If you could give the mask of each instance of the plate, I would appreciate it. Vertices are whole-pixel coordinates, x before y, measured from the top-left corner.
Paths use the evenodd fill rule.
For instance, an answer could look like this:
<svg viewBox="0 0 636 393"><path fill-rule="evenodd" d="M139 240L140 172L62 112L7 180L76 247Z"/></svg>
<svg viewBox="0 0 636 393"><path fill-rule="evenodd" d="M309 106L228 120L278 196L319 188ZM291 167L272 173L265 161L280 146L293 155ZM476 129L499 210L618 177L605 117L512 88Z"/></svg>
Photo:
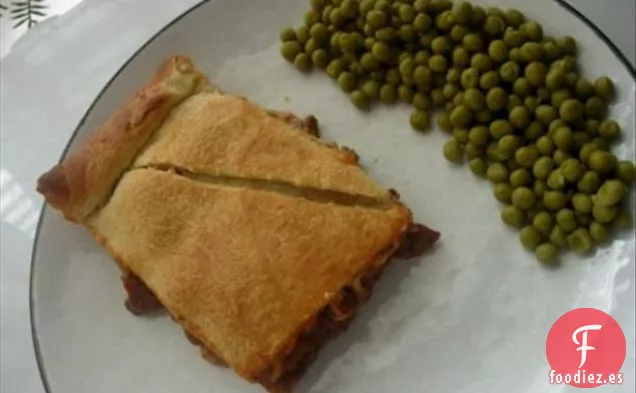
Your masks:
<svg viewBox="0 0 636 393"><path fill-rule="evenodd" d="M603 387L601 391L626 392L634 390L634 233L622 235L587 258L565 255L561 269L545 270L519 244L516 233L503 226L498 216L499 208L487 183L475 178L466 168L449 165L440 152L447 135L436 131L423 136L409 129L407 107L380 107L366 114L354 109L345 95L323 74L301 75L279 57L278 31L282 27L298 23L308 6L301 0L218 0L200 3L160 31L125 64L97 98L67 146L70 152L131 94L163 59L178 52L190 56L213 81L230 93L245 95L263 106L318 116L324 137L356 149L372 176L387 186L397 189L418 220L442 232L442 242L434 251L414 262L393 264L379 284L370 303L363 308L349 331L327 345L296 391L313 393L390 392L527 392L568 391L562 386L549 386L544 340L553 322L564 313L576 307L594 307L610 312L626 332L628 353L623 369L625 384ZM125 311L118 267L85 231L64 221L58 213L45 207L40 221L32 259L32 310L34 335L43 379L49 393L104 392L220 392L243 393L263 391L241 380L229 370L213 367L203 361L177 325L165 316L137 318ZM611 116L620 122L627 135L615 151L619 156L634 159L634 74L602 36L564 6L551 1L492 0L489 5L517 8L542 23L548 35L570 34L579 40L583 75L608 74L619 88L619 96L611 108Z"/></svg>

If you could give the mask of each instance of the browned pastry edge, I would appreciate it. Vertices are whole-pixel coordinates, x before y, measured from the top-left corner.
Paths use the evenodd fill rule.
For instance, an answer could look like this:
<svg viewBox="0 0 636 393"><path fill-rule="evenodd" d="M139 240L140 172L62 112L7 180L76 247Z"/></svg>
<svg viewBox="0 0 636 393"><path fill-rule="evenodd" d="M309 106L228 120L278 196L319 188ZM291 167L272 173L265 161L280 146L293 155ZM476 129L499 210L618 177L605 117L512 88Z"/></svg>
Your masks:
<svg viewBox="0 0 636 393"><path fill-rule="evenodd" d="M41 176L37 182L37 191L43 195L48 203L61 211L69 221L80 222L100 205L107 196L119 177L129 166L137 153L160 126L173 108L196 91L209 87L204 76L196 70L190 60L181 56L174 56L163 63L148 83L123 105L107 122L84 141L78 149Z"/></svg>

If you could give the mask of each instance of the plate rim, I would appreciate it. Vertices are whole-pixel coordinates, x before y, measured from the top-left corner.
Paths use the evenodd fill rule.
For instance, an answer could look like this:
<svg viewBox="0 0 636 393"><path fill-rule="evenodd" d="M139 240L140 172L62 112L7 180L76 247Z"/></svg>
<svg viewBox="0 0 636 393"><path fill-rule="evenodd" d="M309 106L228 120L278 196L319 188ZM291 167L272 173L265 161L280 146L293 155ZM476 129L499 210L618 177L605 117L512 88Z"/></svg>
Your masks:
<svg viewBox="0 0 636 393"><path fill-rule="evenodd" d="M188 8L162 27L146 40L142 45L138 47L103 86L93 100L74 129L61 154L58 163L62 161L67 155L71 146L90 115L107 90L111 87L113 83L132 61L136 59L139 54L162 34L178 22L211 0L200 0ZM29 322L34 353L39 374L45 393L53 393L49 383L43 358L41 353L34 312L34 285L35 271L34 267L37 254L37 247L41 230L44 214L49 208L45 202L43 202L39 215L31 251L29 266ZM632 65L623 52L596 24L566 0L551 0L575 17L589 29L608 47L636 83L636 65Z"/></svg>

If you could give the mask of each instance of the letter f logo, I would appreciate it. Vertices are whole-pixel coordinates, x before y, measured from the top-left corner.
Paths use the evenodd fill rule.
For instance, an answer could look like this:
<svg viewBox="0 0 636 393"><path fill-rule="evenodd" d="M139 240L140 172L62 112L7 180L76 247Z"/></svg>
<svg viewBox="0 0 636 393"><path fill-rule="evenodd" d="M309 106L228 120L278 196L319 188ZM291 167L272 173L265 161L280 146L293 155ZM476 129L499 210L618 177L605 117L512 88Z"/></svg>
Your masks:
<svg viewBox="0 0 636 393"><path fill-rule="evenodd" d="M586 360L587 351L595 350L595 348L587 345L588 341L588 331L593 330L600 331L603 325L586 325L582 326L575 330L572 336L572 339L575 344L580 345L576 350L581 352L581 361L579 367L579 369L585 364ZM578 340L577 335L582 332L582 338L580 343Z"/></svg>

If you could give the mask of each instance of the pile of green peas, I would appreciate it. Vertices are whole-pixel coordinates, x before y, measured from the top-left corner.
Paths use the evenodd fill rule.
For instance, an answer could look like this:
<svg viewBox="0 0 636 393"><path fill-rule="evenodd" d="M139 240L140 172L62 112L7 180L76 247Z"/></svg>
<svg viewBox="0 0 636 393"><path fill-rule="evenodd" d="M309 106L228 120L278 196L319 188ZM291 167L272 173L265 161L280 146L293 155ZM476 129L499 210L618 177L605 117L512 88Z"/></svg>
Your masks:
<svg viewBox="0 0 636 393"><path fill-rule="evenodd" d="M486 178L493 184L495 198L502 203L501 220L518 229L521 243L543 263L551 265L557 263L560 250L568 248L583 255L609 239L612 230L632 227L627 195L636 175L633 162L619 160L611 151L611 144L621 138L621 127L616 121L606 118L609 104L615 95L613 83L607 76L588 81L578 73L576 41L571 37L552 38L544 35L542 26L515 9L484 8L464 1L454 3L448 0L311 0L302 25L296 29L286 28L280 32L282 56L300 71L307 72L315 68L324 70L350 98L356 107L366 111L375 101L390 104L400 101L414 106L409 122L413 129L424 132L431 128L431 111L440 108L436 121L438 127L452 136L442 149L446 160L458 164L466 162L475 175Z"/></svg>

